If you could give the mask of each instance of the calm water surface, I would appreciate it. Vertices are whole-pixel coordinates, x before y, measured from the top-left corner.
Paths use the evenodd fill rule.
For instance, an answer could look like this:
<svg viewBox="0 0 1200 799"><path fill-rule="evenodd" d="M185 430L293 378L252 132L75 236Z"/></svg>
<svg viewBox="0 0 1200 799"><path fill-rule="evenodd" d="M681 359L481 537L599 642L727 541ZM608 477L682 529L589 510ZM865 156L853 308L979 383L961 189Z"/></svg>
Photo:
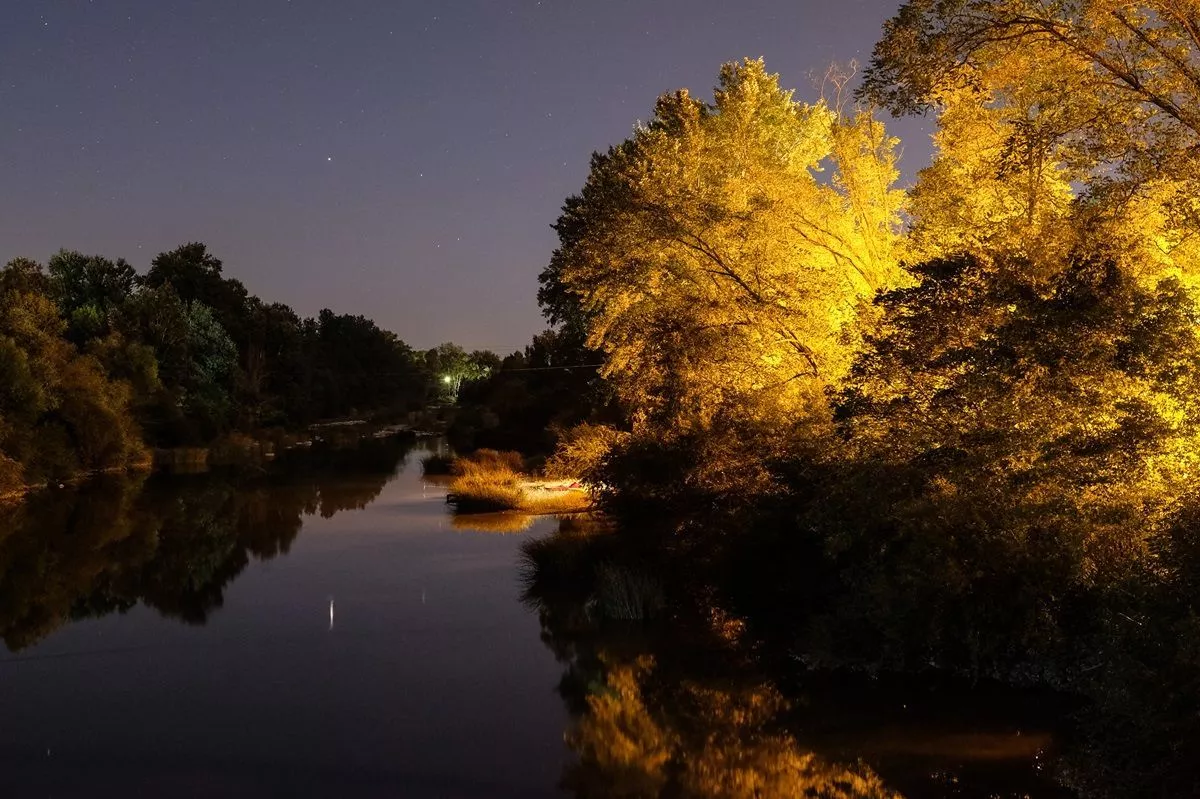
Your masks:
<svg viewBox="0 0 1200 799"><path fill-rule="evenodd" d="M785 701L769 680L699 667L704 653L637 625L598 624L604 612L655 599L653 578L614 566L591 570L569 535L550 539L556 520L451 519L442 489L421 479L420 450L401 440L367 440L348 450L326 449L294 455L262 472L113 480L43 495L0 514L0 785L0 796L136 796L659 797L1060 797L1039 771L1052 737L1025 722L1002 697L973 705L926 689L813 682ZM543 539L541 579L523 584L522 547Z"/></svg>
<svg viewBox="0 0 1200 799"><path fill-rule="evenodd" d="M520 604L517 561L521 536L478 533L451 528L440 488L423 485L418 458L409 456L398 471L259 484L253 489L233 489L209 477L179 478L124 498L125 508L62 495L58 508L37 508L48 549L0 538L1 617L9 648L42 634L36 643L0 655L0 775L2 796L126 795L530 797L553 796L567 754L563 741L567 712L554 689L562 670L539 639L538 617ZM188 538L189 551L161 553L170 534ZM111 601L124 611L67 622ZM554 522L545 520L530 530L546 532Z"/></svg>

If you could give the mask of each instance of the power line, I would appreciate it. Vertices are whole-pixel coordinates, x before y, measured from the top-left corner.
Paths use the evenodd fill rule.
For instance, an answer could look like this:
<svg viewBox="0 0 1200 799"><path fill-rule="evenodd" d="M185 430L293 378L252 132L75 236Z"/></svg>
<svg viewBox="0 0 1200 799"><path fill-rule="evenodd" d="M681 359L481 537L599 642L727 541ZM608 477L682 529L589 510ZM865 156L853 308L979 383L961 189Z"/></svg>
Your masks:
<svg viewBox="0 0 1200 799"><path fill-rule="evenodd" d="M581 364L580 365L533 367L506 369L502 368L490 374L494 375L515 372L562 370L590 368L599 368L605 364Z"/></svg>
<svg viewBox="0 0 1200 799"><path fill-rule="evenodd" d="M513 368L508 369L502 368L489 373L488 377L517 372L543 371L564 370L592 368L599 368L606 364L596 364L584 364L557 366ZM406 376L414 373L410 371L401 371L390 370L386 371L375 371L370 374L377 376L396 375L402 375Z"/></svg>

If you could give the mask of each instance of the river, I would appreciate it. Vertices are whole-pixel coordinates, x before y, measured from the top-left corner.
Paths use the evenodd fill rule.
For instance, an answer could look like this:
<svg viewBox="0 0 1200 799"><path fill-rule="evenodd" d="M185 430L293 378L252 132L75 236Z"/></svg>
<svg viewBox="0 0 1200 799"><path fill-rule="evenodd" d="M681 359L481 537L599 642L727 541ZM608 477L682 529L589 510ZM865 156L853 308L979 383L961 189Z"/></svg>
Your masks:
<svg viewBox="0 0 1200 799"><path fill-rule="evenodd" d="M602 639L591 622L595 600L554 606L553 592L531 600L530 542L551 540L556 519L452 519L444 502L445 489L421 477L422 448L402 439L364 441L355 447L294 454L261 471L105 480L39 495L0 514L0 781L4 797L73 796L733 797L811 795L835 797L1064 796L1041 772L1055 742L1002 697L933 698L930 689L816 681L801 702L761 679L693 667L702 654L659 642L643 623L610 626ZM606 573L628 605L641 582ZM811 749L792 733L798 723L810 732Z"/></svg>

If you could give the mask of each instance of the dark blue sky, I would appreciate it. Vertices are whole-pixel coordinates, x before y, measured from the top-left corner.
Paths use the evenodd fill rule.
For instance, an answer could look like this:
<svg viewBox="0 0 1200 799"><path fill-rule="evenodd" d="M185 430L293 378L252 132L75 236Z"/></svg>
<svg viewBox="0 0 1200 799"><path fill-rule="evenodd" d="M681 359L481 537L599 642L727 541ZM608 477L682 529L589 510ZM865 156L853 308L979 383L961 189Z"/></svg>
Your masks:
<svg viewBox="0 0 1200 799"><path fill-rule="evenodd" d="M8 0L0 27L0 262L22 254L43 260L60 247L125 257L143 272L154 254L190 240L204 241L253 292L311 315L322 307L369 316L417 347L452 339L470 348L517 349L542 325L534 298L537 277L556 242L550 227L564 198L582 187L590 153L626 138L636 120L648 118L656 95L682 86L708 97L721 61L760 55L802 99L814 99L814 80L832 60L864 59L898 0L463 0L415 2L369 0ZM928 156L928 141L919 124L892 126L906 138L908 174Z"/></svg>

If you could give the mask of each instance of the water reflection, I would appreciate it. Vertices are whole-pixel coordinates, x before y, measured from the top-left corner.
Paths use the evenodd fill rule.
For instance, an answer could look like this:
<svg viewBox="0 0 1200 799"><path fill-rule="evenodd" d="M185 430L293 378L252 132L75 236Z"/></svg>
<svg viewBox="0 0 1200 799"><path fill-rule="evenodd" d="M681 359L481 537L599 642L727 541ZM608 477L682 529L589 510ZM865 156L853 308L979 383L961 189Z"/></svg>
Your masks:
<svg viewBox="0 0 1200 799"><path fill-rule="evenodd" d="M482 533L512 534L525 532L532 527L538 517L515 512L491 512L466 514L454 513L450 519L452 528L458 530Z"/></svg>
<svg viewBox="0 0 1200 799"><path fill-rule="evenodd" d="M1030 722L1031 708L1013 706L1010 693L989 699L985 690L960 693L884 685L868 678L789 680L786 688L738 645L738 625L718 617L705 617L703 602L682 598L677 586L664 587L661 573L646 566L646 553L630 552L631 541L602 527L573 520L554 536L527 541L523 548L524 601L539 614L543 640L564 667L559 691L574 718L565 738L575 757L563 772L561 785L579 799L611 798L749 799L753 797L982 797L1069 796L1038 771L1052 738Z"/></svg>
<svg viewBox="0 0 1200 799"><path fill-rule="evenodd" d="M11 652L29 647L72 620L125 611L139 603L187 624L203 624L222 603L226 587L254 559L266 560L286 553L302 527L304 516L330 517L342 511L363 508L377 498L413 444L409 439L367 439L355 445L294 454L268 472L207 474L187 478L107 477L78 488L37 495L21 505L0 510L0 635Z"/></svg>
<svg viewBox="0 0 1200 799"><path fill-rule="evenodd" d="M817 796L833 799L878 799L900 797L864 764L836 764L803 747L778 724L788 704L770 683L744 683L726 680L695 681L656 677L654 658L642 657L632 662L611 662L602 681L587 695L587 708L568 733L567 741L579 758L566 772L563 784L580 797L685 797L689 799L751 799L758 797Z"/></svg>
<svg viewBox="0 0 1200 799"><path fill-rule="evenodd" d="M451 516L411 468L366 518L346 515L326 534L296 544L287 569L249 571L241 582L258 591L230 601L242 614L240 627L208 627L203 648L171 650L160 630L126 629L120 641L135 644L116 667L110 654L67 660L24 655L6 675L0 763L19 787L69 778L84 786L96 764L116 763L105 777L117 785L123 753L159 764L186 761L228 777L228 762L288 764L270 771L273 788L248 795L344 795L347 776L371 772L376 796L413 783L412 770L435 774L417 795L502 795L487 780L503 772L514 796L550 796L555 786L571 796L690 799L760 797L931 797L1196 796L1198 648L1180 646L1163 658L1161 641L1200 641L1192 600L1200 583L1197 555L1166 550L1162 560L1178 573L1177 614L1146 613L1119 650L1136 654L1095 671L1106 702L1072 714L1067 736L1060 735L1067 713L1031 696L968 684L954 690L924 681L899 685L860 676L819 679L747 651L744 629L633 540L586 516L566 519L550 537L550 520L534 521L528 537L456 534L525 531L532 519L513 515ZM387 440L306 452L262 472L156 479L109 479L0 511L0 633L9 649L24 650L72 620L129 610L139 604L184 623L203 624L222 605L230 585L253 562L289 553L305 521L365 507L381 496L411 445ZM512 562L520 545L524 601L538 622L514 602ZM130 695L140 697L138 721L128 721ZM54 741L55 762L42 762L43 741ZM467 794L457 780L476 780L478 792ZM1160 608L1166 599L1145 596L1147 608ZM304 619L286 630L290 608ZM557 679L560 700L545 689Z"/></svg>
<svg viewBox="0 0 1200 799"><path fill-rule="evenodd" d="M565 738L576 757L563 774L562 785L580 799L678 797L685 799L742 799L791 796L854 797L898 797L866 765L834 763L801 746L780 722L790 706L771 682L741 679L712 656L697 662L697 648L670 638L654 621L668 617L663 586L618 544L616 537L573 520L554 537L531 541L524 548L525 601L540 614L544 640L566 668L559 690L575 717Z"/></svg>

